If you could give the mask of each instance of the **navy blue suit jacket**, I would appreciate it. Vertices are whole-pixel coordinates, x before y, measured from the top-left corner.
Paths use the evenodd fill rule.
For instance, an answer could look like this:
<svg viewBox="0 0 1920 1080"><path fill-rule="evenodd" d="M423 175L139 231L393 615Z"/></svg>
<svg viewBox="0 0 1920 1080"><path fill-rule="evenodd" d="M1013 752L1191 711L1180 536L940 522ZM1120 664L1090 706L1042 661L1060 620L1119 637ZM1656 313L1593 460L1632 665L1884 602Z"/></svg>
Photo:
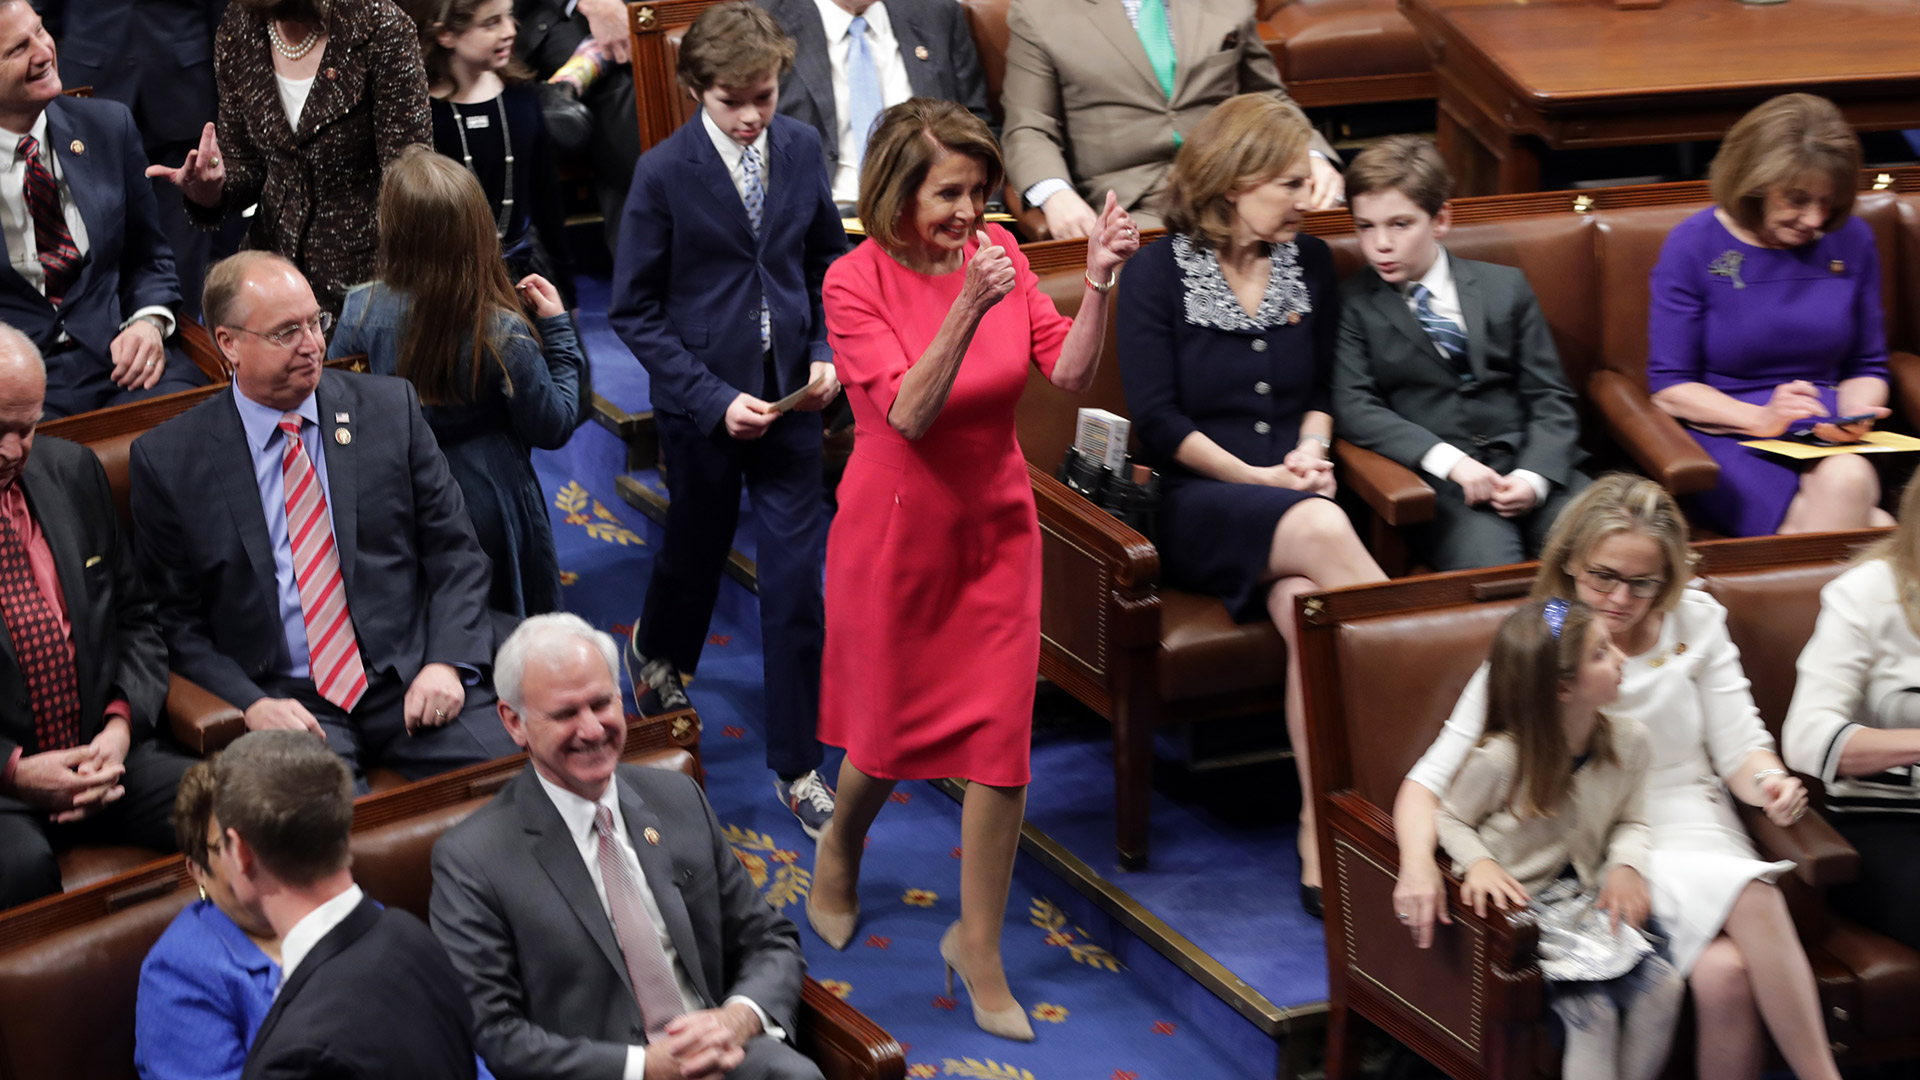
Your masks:
<svg viewBox="0 0 1920 1080"><path fill-rule="evenodd" d="M213 37L228 0L40 0L39 6L50 29L58 39L61 81L69 88L90 86L95 96L121 102L136 111L150 151L156 146L198 142L204 124L216 119L217 101L213 69Z"/></svg>
<svg viewBox="0 0 1920 1080"><path fill-rule="evenodd" d="M846 235L832 197L818 133L810 125L776 115L769 129L768 191L759 237L698 112L680 128L640 158L620 224L609 318L614 330L650 373L653 406L691 416L704 431L714 431L738 392L761 395L765 389L759 315L763 295L770 311L772 350L781 395L804 387L811 361L831 362L820 290L826 269L846 248Z"/></svg>
<svg viewBox="0 0 1920 1080"><path fill-rule="evenodd" d="M61 97L48 104L46 151L54 154L85 225L89 247L85 264L58 309L14 270L9 257L0 260L0 319L28 335L45 352L51 352L63 329L88 361L109 364L109 347L125 318L140 308L156 304L177 310L180 298L173 256L160 225L158 207L151 183L144 175L148 162L129 109L115 101Z"/></svg>

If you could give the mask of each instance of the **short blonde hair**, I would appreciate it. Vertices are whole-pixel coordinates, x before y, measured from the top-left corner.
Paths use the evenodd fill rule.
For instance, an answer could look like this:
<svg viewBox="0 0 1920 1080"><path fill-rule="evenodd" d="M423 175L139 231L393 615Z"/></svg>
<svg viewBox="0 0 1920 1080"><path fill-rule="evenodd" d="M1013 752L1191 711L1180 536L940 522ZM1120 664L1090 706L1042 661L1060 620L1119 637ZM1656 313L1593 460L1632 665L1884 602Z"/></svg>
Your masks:
<svg viewBox="0 0 1920 1080"><path fill-rule="evenodd" d="M1920 635L1920 473L1908 482L1900 500L1897 528L1893 534L1877 542L1862 552L1857 561L1862 562L1883 559L1889 563L1894 575L1897 595L1910 629Z"/></svg>
<svg viewBox="0 0 1920 1080"><path fill-rule="evenodd" d="M1204 117L1180 147L1164 193L1164 218L1168 231L1188 235L1199 247L1222 248L1229 239L1235 209L1225 196L1273 178L1306 153L1313 134L1310 122L1296 104L1265 94L1241 94L1225 101Z"/></svg>
<svg viewBox="0 0 1920 1080"><path fill-rule="evenodd" d="M1710 167L1709 180L1713 202L1743 228L1754 231L1763 226L1767 193L1791 185L1808 172L1827 175L1832 186L1831 210L1822 230L1830 232L1847 222L1853 206L1864 154L1858 138L1833 102L1817 96L1797 93L1778 96L1752 109L1732 127Z"/></svg>
<svg viewBox="0 0 1920 1080"><path fill-rule="evenodd" d="M1005 173L1000 149L986 123L957 103L915 96L886 110L870 136L860 178L858 213L869 237L887 251L901 251L907 241L900 228L902 216L912 204L932 164L942 151L964 155L983 165L989 195L1000 187Z"/></svg>
<svg viewBox="0 0 1920 1080"><path fill-rule="evenodd" d="M1693 563L1686 520L1673 496L1653 480L1617 471L1600 477L1565 506L1542 548L1531 596L1538 598L1557 597L1572 600L1578 598L1569 564L1577 560L1583 562L1602 541L1621 532L1635 532L1651 538L1663 553L1667 583L1650 607L1653 612L1669 612L1678 604L1691 577Z"/></svg>

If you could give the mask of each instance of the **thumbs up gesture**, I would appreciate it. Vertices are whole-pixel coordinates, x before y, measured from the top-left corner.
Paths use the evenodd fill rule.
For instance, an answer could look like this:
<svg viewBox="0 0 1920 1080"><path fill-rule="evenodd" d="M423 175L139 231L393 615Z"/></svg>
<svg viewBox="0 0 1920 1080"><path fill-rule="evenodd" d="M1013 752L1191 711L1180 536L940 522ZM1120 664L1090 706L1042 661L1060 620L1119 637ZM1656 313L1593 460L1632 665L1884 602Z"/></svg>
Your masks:
<svg viewBox="0 0 1920 1080"><path fill-rule="evenodd" d="M1015 284L1015 271L1011 258L1003 247L993 243L983 228L976 235L977 251L967 265L962 297L977 312L983 314L1011 292Z"/></svg>

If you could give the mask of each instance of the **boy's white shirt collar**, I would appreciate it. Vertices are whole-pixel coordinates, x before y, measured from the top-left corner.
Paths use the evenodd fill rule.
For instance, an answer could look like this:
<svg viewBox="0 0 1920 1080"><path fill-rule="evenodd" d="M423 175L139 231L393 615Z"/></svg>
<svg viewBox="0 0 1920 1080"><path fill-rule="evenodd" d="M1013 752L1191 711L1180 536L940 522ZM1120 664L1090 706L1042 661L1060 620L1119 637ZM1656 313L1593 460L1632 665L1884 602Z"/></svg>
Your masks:
<svg viewBox="0 0 1920 1080"><path fill-rule="evenodd" d="M722 131L702 106L701 119L705 130L730 174L737 172L744 154L744 147ZM767 166L771 122L760 133L753 145L759 151L763 168Z"/></svg>

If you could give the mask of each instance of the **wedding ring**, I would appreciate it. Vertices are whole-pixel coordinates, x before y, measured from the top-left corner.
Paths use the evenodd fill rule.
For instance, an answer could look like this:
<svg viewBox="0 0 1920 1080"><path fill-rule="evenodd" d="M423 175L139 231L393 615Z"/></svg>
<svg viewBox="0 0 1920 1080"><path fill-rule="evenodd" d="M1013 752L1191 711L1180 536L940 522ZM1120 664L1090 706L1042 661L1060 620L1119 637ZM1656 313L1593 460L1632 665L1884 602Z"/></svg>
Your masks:
<svg viewBox="0 0 1920 1080"><path fill-rule="evenodd" d="M440 709L435 709L434 712L437 719L444 719L446 714Z"/></svg>
<svg viewBox="0 0 1920 1080"><path fill-rule="evenodd" d="M1396 918L1403 922L1410 920L1410 914L1403 912L1396 913Z"/></svg>
<svg viewBox="0 0 1920 1080"><path fill-rule="evenodd" d="M209 159L209 166L218 168L221 164L221 158L217 155L212 155Z"/></svg>

